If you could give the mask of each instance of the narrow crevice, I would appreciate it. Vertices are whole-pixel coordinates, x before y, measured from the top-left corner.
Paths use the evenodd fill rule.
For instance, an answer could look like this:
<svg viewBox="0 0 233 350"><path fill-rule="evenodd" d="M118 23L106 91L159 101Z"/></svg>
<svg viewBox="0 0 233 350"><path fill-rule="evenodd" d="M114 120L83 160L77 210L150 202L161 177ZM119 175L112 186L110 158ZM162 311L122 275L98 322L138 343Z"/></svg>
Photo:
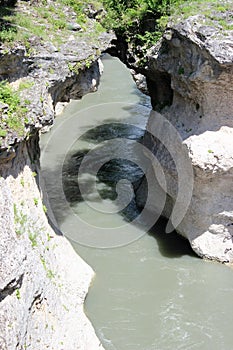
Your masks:
<svg viewBox="0 0 233 350"><path fill-rule="evenodd" d="M35 295L33 300L29 308L29 313L31 313L31 311L33 308L34 306L36 309L40 309L42 305L43 297L42 298L42 293L37 293L39 294Z"/></svg>
<svg viewBox="0 0 233 350"><path fill-rule="evenodd" d="M157 71L153 76L153 81L148 75L146 79L148 91L151 98L151 103L154 110L160 112L163 108L167 106L171 106L173 101L173 90L171 87L171 77L168 73L164 72Z"/></svg>
<svg viewBox="0 0 233 350"><path fill-rule="evenodd" d="M11 281L6 285L2 291L0 291L0 302L1 302L7 297L13 294L16 290L21 288L23 280L23 275L20 275L19 278L16 279L16 278Z"/></svg>

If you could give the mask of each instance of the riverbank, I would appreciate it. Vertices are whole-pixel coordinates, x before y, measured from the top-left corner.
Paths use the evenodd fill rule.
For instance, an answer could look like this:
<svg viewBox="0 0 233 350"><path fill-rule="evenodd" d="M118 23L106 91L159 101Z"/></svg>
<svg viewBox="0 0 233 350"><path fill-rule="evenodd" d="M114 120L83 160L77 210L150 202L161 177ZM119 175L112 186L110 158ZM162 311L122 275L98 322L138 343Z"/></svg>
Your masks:
<svg viewBox="0 0 233 350"><path fill-rule="evenodd" d="M54 232L48 222L48 210L42 201L40 174L40 161L39 134L41 129L48 130L53 124L55 116L71 98L80 98L85 94L97 90L102 69L99 59L100 54L108 47L113 35L102 32L93 34L93 30L98 24L94 17L92 19L86 16L86 29L76 26L56 29L56 33L52 34L54 23L48 21L48 25L38 36L35 30L43 27L44 16L35 16L35 11L45 11L54 2L48 2L47 6L18 1L16 5L6 9L6 14L1 7L1 14L13 21L1 30L1 40L4 32L7 36L1 44L0 69L0 77L6 81L1 86L1 118L0 187L1 205L0 254L1 258L0 277L0 348L9 350L26 348L31 349L97 349L102 348L90 323L83 312L83 305L90 282L93 276L93 271L74 251L68 242L58 231ZM63 10L69 21L77 17L74 10L67 5ZM16 28L14 40L9 39L12 29ZM19 19L27 21L23 25L18 23ZM33 29L27 26L33 22Z"/></svg>
<svg viewBox="0 0 233 350"><path fill-rule="evenodd" d="M1 296L0 309L1 349L6 350L22 348L43 350L47 348L52 349L102 349L100 344L90 323L84 314L83 305L91 280L94 274L92 269L78 256L64 236L59 236L54 232L49 224L45 213L46 209L41 200L41 193L38 184L39 171L30 160L33 154L33 146L36 140L31 141L30 145L25 143L18 145L14 159L1 165L1 171L2 177L0 181L1 197L0 211L1 215L1 256L0 279Z"/></svg>

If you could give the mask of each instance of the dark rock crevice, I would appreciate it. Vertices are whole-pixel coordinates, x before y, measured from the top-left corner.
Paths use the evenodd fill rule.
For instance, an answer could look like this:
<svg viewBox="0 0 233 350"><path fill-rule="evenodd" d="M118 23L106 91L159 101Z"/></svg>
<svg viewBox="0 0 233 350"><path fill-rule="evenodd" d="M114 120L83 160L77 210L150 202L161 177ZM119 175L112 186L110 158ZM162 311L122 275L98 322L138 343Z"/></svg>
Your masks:
<svg viewBox="0 0 233 350"><path fill-rule="evenodd" d="M0 291L0 302L1 302L7 297L13 294L16 290L21 288L23 281L23 275L19 275L11 281L5 286L3 290Z"/></svg>
<svg viewBox="0 0 233 350"><path fill-rule="evenodd" d="M146 78L147 84L148 92L151 98L151 102L153 109L157 111L161 111L164 107L169 106L171 106L173 101L173 90L171 87L171 76L166 72L162 72L158 71L152 75L148 74Z"/></svg>

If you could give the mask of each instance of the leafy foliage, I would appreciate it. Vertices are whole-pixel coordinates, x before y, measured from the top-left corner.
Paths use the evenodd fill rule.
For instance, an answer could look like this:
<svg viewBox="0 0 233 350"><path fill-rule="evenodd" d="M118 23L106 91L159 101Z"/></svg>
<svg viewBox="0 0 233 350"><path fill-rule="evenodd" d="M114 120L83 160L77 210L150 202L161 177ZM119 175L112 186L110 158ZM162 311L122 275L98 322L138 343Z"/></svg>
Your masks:
<svg viewBox="0 0 233 350"><path fill-rule="evenodd" d="M108 13L105 23L108 28L112 28L118 32L125 33L133 29L137 29L138 33L141 28L141 34L143 31L143 27L146 27L146 22L155 21L163 15L169 14L170 10L170 0L118 0L103 0L104 5Z"/></svg>
<svg viewBox="0 0 233 350"><path fill-rule="evenodd" d="M5 120L5 125L12 130L16 131L19 135L23 134L24 130L24 118L28 109L25 106L21 104L21 101L19 96L17 92L13 90L9 83L5 81L1 81L3 82L0 82L0 102L4 103L8 105L7 116ZM1 136L4 138L5 134L2 128L1 131Z"/></svg>
<svg viewBox="0 0 233 350"><path fill-rule="evenodd" d="M20 102L20 99L17 93L13 91L11 87L10 88L10 84L5 81L1 81L3 82L0 82L0 101L7 104L9 106L8 113L8 114L12 115L17 109Z"/></svg>
<svg viewBox="0 0 233 350"><path fill-rule="evenodd" d="M127 42L129 42L134 55L138 57L139 61L138 63L144 65L145 55L147 48L153 45L161 36L167 24L171 9L171 2L175 3L179 0L103 0L107 15L104 20L103 25L108 29L113 29L117 35Z"/></svg>
<svg viewBox="0 0 233 350"><path fill-rule="evenodd" d="M232 13L233 7L232 2L226 0L222 0L220 4L218 0L133 0L103 0L103 3L107 11L107 15L104 22L106 28L115 30L116 34L124 38L131 43L133 49L140 45L148 48L156 42L161 37L164 30L170 20L177 21L188 17L192 15L203 14L210 22L213 25L221 26L223 30L229 30L233 28L232 23L232 15L230 21L222 20L218 14L227 12Z"/></svg>

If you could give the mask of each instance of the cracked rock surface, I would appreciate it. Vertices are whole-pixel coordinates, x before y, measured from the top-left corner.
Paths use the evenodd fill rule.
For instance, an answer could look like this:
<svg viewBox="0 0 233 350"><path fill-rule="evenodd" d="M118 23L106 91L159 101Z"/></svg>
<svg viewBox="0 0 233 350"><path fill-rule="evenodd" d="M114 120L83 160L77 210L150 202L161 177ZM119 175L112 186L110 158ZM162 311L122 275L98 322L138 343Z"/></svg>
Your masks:
<svg viewBox="0 0 233 350"><path fill-rule="evenodd" d="M149 91L152 97L152 102L154 110L163 115L178 131L192 163L194 178L193 196L188 211L176 230L188 239L193 249L199 256L224 262L233 262L233 115L233 30L224 31L218 27L210 26L203 16L192 16L167 30L161 42L155 47L150 50L148 69L147 74ZM166 176L168 191L168 200L163 214L169 217L177 196L179 179L169 152L152 136L147 136L144 141L153 151L163 167ZM152 113L148 123L147 131L156 126L156 114ZM166 138L165 134L161 134L161 139ZM143 186L138 192L138 198L143 197L139 194ZM179 159L179 153L175 156Z"/></svg>

